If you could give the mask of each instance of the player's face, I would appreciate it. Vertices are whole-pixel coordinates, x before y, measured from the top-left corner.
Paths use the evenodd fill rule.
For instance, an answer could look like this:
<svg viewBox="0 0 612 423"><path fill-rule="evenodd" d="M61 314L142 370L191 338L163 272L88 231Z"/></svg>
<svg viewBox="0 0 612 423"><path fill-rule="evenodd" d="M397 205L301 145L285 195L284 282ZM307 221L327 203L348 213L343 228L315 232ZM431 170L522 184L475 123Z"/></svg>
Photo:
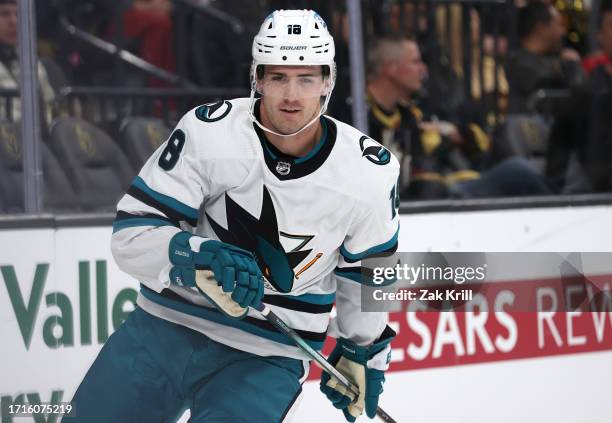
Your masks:
<svg viewBox="0 0 612 423"><path fill-rule="evenodd" d="M328 78L323 78L321 66L265 66L263 79L258 80L258 91L262 96L262 106L267 117L276 131L285 134L290 134L301 129L313 119L320 111L321 96L325 95L328 83Z"/></svg>
<svg viewBox="0 0 612 423"><path fill-rule="evenodd" d="M398 60L390 64L389 76L396 86L400 90L406 95L410 95L420 90L422 86L422 82L426 74L426 67L422 60L418 45L412 41L405 41L402 46L402 52Z"/></svg>
<svg viewBox="0 0 612 423"><path fill-rule="evenodd" d="M17 45L17 6L14 4L5 4L0 6L0 43L2 43L13 47Z"/></svg>

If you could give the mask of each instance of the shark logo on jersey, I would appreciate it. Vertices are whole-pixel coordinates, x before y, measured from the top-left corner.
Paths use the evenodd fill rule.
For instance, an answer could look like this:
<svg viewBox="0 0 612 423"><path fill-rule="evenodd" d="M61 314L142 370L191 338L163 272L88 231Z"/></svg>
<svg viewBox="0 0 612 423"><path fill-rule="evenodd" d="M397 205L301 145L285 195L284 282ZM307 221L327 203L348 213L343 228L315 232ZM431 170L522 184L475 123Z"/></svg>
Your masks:
<svg viewBox="0 0 612 423"><path fill-rule="evenodd" d="M362 157L364 157L374 164L381 165L385 165L389 163L391 158L391 154L387 149L377 142L366 136L362 136L359 141L361 152L362 150Z"/></svg>
<svg viewBox="0 0 612 423"><path fill-rule="evenodd" d="M263 191L262 209L259 217L254 217L225 193L225 200L227 223L227 229L225 229L206 214L208 220L215 233L221 241L235 245L252 252L256 255L260 269L267 280L271 283L271 288L283 293L291 292L295 275L294 268L298 265L311 253L312 249L285 251L281 243L275 208L270 193L264 184ZM297 248L303 247L313 236L304 236L306 241ZM289 234L283 233L286 238Z"/></svg>
<svg viewBox="0 0 612 423"><path fill-rule="evenodd" d="M203 105L198 107L195 111L196 117L201 120L205 122L214 122L218 121L227 116L232 108L232 104L226 100L225 101L221 100L216 102Z"/></svg>

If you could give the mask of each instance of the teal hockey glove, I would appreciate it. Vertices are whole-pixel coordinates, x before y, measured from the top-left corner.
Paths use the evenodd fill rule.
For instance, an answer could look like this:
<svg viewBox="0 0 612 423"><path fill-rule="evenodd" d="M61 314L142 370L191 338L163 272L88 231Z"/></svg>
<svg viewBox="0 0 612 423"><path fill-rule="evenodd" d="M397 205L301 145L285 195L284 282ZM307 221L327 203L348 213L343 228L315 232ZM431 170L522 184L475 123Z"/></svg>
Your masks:
<svg viewBox="0 0 612 423"><path fill-rule="evenodd" d="M391 352L389 344L395 336L395 332L387 326L380 338L370 346L364 347L342 338L338 339L335 347L328 359L330 363L359 388L359 397L357 398L327 373L323 373L320 384L320 389L332 403L335 407L342 410L347 421L353 422L365 411L368 417L375 418L379 397L383 390L383 385L385 380L384 371L388 368Z"/></svg>
<svg viewBox="0 0 612 423"><path fill-rule="evenodd" d="M189 242L191 234L187 232L181 232L173 237L169 245L169 257L173 266L170 272L170 278L172 283L182 286L196 286L200 292L228 316L240 318L245 316L249 306L258 306L263 297L264 288L262 275L253 254L233 245L214 240L205 241L201 243L199 252L192 251Z"/></svg>

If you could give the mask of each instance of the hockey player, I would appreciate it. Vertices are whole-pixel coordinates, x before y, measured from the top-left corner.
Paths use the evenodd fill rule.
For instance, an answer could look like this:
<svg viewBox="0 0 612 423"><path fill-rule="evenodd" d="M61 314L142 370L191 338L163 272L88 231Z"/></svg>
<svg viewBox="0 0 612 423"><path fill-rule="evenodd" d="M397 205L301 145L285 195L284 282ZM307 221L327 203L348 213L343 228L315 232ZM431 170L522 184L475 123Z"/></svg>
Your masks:
<svg viewBox="0 0 612 423"><path fill-rule="evenodd" d="M112 240L112 252L120 268L142 282L137 308L107 342L74 395L77 420L87 422L167 421L185 404L190 407L192 422L279 422L290 418L308 373L308 357L249 307L264 302L312 346L320 350L328 332L338 339L329 361L360 387L358 399L324 374L320 388L350 422L364 412L374 417L390 355L390 342L395 333L388 327L386 313L360 313L360 260L372 254L396 250L399 226L396 184L399 166L396 159L382 146L348 125L324 115L335 82L334 43L321 17L313 11L281 10L267 16L254 40L250 98L222 101L197 107L182 118L165 144L150 158L119 203ZM335 301L338 316L330 323L330 312Z"/></svg>

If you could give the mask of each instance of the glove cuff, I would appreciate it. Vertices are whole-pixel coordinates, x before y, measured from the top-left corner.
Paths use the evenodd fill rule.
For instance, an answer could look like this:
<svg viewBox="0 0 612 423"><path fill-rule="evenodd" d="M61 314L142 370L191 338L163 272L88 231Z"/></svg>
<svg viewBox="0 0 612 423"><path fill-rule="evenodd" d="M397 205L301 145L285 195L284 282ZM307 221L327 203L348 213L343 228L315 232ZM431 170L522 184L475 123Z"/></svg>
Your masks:
<svg viewBox="0 0 612 423"><path fill-rule="evenodd" d="M395 331L388 326L385 329L379 338L372 344L368 346L360 346L349 340L344 338L340 338L337 340L336 349L340 350L341 355L355 362L365 365L371 360L379 355L381 352L386 351L389 344L396 335Z"/></svg>
<svg viewBox="0 0 612 423"><path fill-rule="evenodd" d="M176 266L188 266L193 264L194 256L195 254L192 250L189 241L192 235L188 232L183 231L178 233L171 238L168 251L170 262Z"/></svg>
<svg viewBox="0 0 612 423"><path fill-rule="evenodd" d="M222 243L218 241L197 237L204 240L200 245L200 251L193 251L191 247L190 241L193 236L190 232L182 231L173 236L169 243L168 254L170 262L173 266L170 271L170 279L171 283L181 286L195 286L195 269L207 269L214 254L220 247Z"/></svg>

